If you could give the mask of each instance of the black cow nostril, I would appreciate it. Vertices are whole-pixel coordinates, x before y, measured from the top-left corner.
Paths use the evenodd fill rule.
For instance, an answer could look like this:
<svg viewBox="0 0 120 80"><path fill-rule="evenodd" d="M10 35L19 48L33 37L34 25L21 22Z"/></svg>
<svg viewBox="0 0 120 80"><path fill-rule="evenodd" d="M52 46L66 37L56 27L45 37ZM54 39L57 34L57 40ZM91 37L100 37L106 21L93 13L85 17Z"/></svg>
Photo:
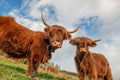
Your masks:
<svg viewBox="0 0 120 80"><path fill-rule="evenodd" d="M57 44L56 40L54 43L55 44Z"/></svg>
<svg viewBox="0 0 120 80"><path fill-rule="evenodd" d="M55 41L54 40L53 45L56 45L58 43Z"/></svg>

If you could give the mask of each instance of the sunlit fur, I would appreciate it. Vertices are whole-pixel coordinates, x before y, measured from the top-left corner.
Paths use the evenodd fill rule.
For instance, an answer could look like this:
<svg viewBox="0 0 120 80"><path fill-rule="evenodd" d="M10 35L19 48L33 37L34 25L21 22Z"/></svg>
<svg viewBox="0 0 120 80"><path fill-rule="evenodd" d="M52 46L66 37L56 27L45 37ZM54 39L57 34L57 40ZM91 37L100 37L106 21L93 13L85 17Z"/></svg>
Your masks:
<svg viewBox="0 0 120 80"><path fill-rule="evenodd" d="M107 60L102 54L94 53L90 52L89 50L89 46L93 47L96 46L96 42L95 41L90 39L86 37L76 37L78 38L71 39L70 44L75 45L76 45L77 49L76 54L74 58L75 63L79 79L80 80L84 80L84 79L86 75L88 76L90 80L112 80L112 76L110 66L109 68L109 64Z"/></svg>
<svg viewBox="0 0 120 80"><path fill-rule="evenodd" d="M52 56L51 52L53 52L59 47L55 46L55 48L51 43L52 41L59 40L61 41L61 45L62 45L62 41L66 39L70 39L70 35L65 28L55 25L52 28L52 26L49 28L45 28L45 32L35 31L33 31L17 23L14 18L6 16L0 16L0 49L1 49L5 52L11 57L18 58L27 58L28 60L28 68L26 74L29 76L33 76L31 77L37 76L37 70L39 66L40 63L44 63L48 61ZM53 35L51 36L54 30L55 31ZM57 37L58 36L60 37Z"/></svg>

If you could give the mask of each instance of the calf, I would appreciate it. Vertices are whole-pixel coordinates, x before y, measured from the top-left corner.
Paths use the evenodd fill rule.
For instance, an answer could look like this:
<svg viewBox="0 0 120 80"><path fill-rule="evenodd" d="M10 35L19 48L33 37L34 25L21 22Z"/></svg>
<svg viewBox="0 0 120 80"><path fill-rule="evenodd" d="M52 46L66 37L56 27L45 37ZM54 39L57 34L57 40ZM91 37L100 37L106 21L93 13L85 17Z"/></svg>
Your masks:
<svg viewBox="0 0 120 80"><path fill-rule="evenodd" d="M72 39L70 42L70 44L78 46L77 47L77 49L76 54L74 58L75 63L79 79L80 80L84 80L86 74L90 80L112 80L112 76L110 66L109 68L109 64L106 58L101 54L92 53L90 52L88 47L91 46L89 47L94 47L96 46L96 42L101 40L92 40L86 37L79 37Z"/></svg>

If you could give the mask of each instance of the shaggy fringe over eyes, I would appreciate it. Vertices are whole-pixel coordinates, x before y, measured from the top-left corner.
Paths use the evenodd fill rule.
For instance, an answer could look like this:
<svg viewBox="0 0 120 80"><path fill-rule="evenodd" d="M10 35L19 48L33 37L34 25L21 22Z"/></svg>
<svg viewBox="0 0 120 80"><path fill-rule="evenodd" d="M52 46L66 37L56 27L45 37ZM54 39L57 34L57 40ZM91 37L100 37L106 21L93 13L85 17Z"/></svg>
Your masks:
<svg viewBox="0 0 120 80"><path fill-rule="evenodd" d="M66 34L64 35L63 35L65 40L70 39L71 38L71 34L64 30L66 29L62 28L51 27L49 28L45 28L45 30L44 31L48 33L49 37L50 36L55 32L61 31L61 32Z"/></svg>
<svg viewBox="0 0 120 80"><path fill-rule="evenodd" d="M86 37L78 37L70 40L70 44L75 45L82 44L80 43L85 43L89 46L94 47L96 46L96 42L95 42L92 40Z"/></svg>

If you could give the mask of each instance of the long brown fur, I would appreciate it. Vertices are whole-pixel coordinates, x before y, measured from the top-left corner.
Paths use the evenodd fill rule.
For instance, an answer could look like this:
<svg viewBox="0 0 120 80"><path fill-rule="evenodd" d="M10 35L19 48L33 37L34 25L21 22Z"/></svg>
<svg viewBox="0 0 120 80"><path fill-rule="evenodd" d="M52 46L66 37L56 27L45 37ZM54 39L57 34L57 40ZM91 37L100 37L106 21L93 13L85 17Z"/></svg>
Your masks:
<svg viewBox="0 0 120 80"><path fill-rule="evenodd" d="M17 23L14 18L7 16L0 16L0 49L1 49L5 52L11 57L16 58L27 58L28 60L28 68L26 74L29 76L33 76L31 77L37 76L37 70L39 66L40 63L44 63L48 61L52 56L51 52L54 52L58 47L59 49L61 44L62 46L62 41L66 39L70 39L71 36L70 33L68 33L66 29L60 26L56 25L52 26L48 28L45 28L45 32L35 31L33 31ZM57 46L52 44L52 42L56 41L56 40L60 42L59 46L58 44ZM55 31L54 33L52 32Z"/></svg>
<svg viewBox="0 0 120 80"><path fill-rule="evenodd" d="M77 37L79 38L75 38L70 41L70 42L72 45L76 45L77 47L76 55L75 55L74 59L78 75L79 79L80 80L84 80L85 75L87 75L88 76L90 80L112 80L112 76L110 66L109 68L109 64L106 58L101 54L95 53L91 53L88 48L89 46L93 46L92 47L96 45L96 43L92 40L86 37Z"/></svg>

